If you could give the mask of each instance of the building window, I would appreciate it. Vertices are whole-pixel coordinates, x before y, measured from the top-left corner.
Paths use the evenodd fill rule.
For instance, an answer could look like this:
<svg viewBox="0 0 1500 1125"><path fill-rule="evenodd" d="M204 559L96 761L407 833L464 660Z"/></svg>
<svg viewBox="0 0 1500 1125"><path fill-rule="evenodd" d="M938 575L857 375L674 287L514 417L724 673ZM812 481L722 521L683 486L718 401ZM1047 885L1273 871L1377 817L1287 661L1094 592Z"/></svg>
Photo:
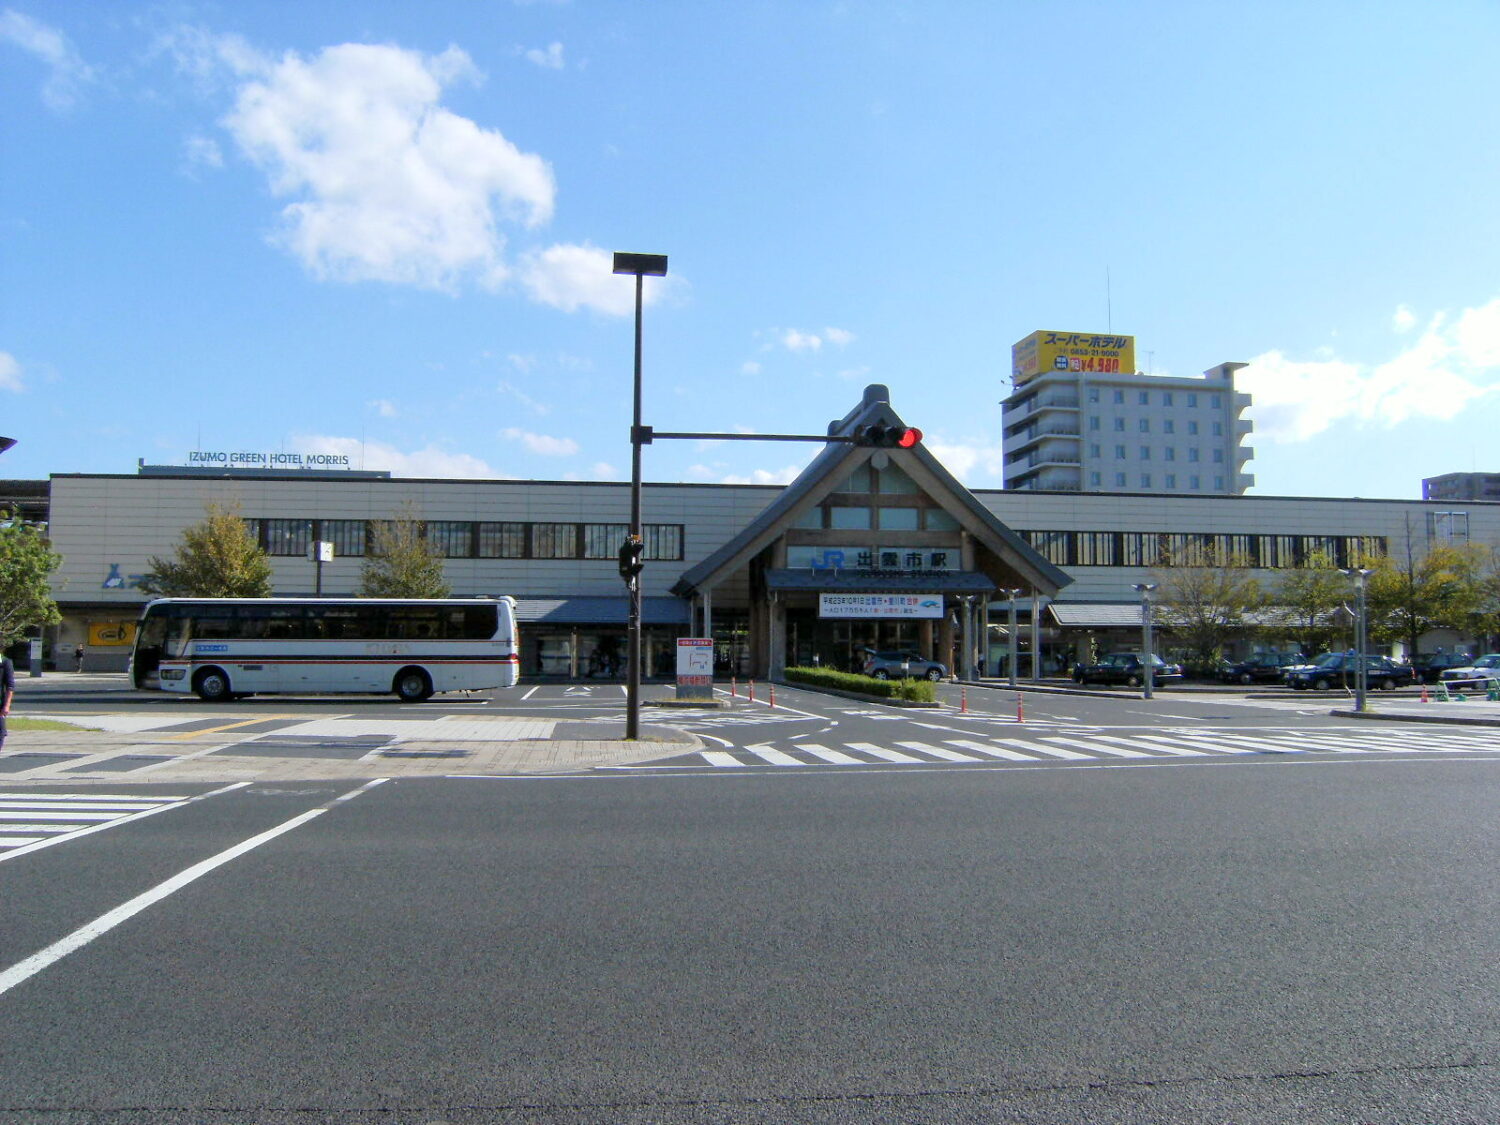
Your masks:
<svg viewBox="0 0 1500 1125"><path fill-rule="evenodd" d="M1210 396L1210 404L1212 409L1219 410L1222 408L1222 396L1216 393Z"/></svg>
<svg viewBox="0 0 1500 1125"><path fill-rule="evenodd" d="M1190 408L1196 408L1198 405L1198 394L1190 392L1187 396L1187 406Z"/></svg>
<svg viewBox="0 0 1500 1125"><path fill-rule="evenodd" d="M1214 463L1224 463L1224 451L1220 448L1215 448L1212 452L1212 459Z"/></svg>
<svg viewBox="0 0 1500 1125"><path fill-rule="evenodd" d="M477 533L478 558L525 558L526 531L527 524L519 522L483 522L478 524Z"/></svg>
<svg viewBox="0 0 1500 1125"><path fill-rule="evenodd" d="M357 557L365 555L366 539L366 525L364 520L322 520L321 525L321 539L333 543L335 557Z"/></svg>
<svg viewBox="0 0 1500 1125"><path fill-rule="evenodd" d="M918 522L920 509L907 507L900 508L890 507L883 507L878 510L879 530L918 530Z"/></svg>
<svg viewBox="0 0 1500 1125"><path fill-rule="evenodd" d="M958 520L950 513L942 509L932 508L925 510L924 525L927 530L958 530L959 526Z"/></svg>
<svg viewBox="0 0 1500 1125"><path fill-rule="evenodd" d="M1175 432L1175 424L1173 419L1165 419L1163 422L1163 429L1164 433L1171 434Z"/></svg>
<svg viewBox="0 0 1500 1125"><path fill-rule="evenodd" d="M1138 404L1144 406L1149 404L1149 392L1145 391L1140 391L1138 394Z"/></svg>
<svg viewBox="0 0 1500 1125"><path fill-rule="evenodd" d="M264 548L270 556L305 557L309 549L312 521L303 519L265 519L261 521Z"/></svg>
<svg viewBox="0 0 1500 1125"><path fill-rule="evenodd" d="M1124 394L1123 390L1116 389L1113 393L1113 402L1116 404L1124 404Z"/></svg>
<svg viewBox="0 0 1500 1125"><path fill-rule="evenodd" d="M579 557L578 536L578 525L570 523L536 523L531 525L531 557L547 559L566 559Z"/></svg>
<svg viewBox="0 0 1500 1125"><path fill-rule="evenodd" d="M1151 446L1143 445L1139 447L1140 456L1139 460L1151 460Z"/></svg>
<svg viewBox="0 0 1500 1125"><path fill-rule="evenodd" d="M1102 457L1101 446L1097 443L1089 443L1089 456L1096 459Z"/></svg>
<svg viewBox="0 0 1500 1125"><path fill-rule="evenodd" d="M1169 407L1174 404L1174 396L1172 391L1163 391L1163 405Z"/></svg>
<svg viewBox="0 0 1500 1125"><path fill-rule="evenodd" d="M594 560L618 559L618 553L629 533L629 525L625 523L598 523L584 525L583 531L584 546L582 558Z"/></svg>
<svg viewBox="0 0 1500 1125"><path fill-rule="evenodd" d="M1189 462L1198 462L1200 458L1200 452L1198 448L1194 447L1188 450L1188 458Z"/></svg>
<svg viewBox="0 0 1500 1125"><path fill-rule="evenodd" d="M1115 459L1122 460L1126 458L1126 447L1122 444L1117 444L1115 447Z"/></svg>
<svg viewBox="0 0 1500 1125"><path fill-rule="evenodd" d="M1096 431L1100 430L1100 418L1096 416L1090 416L1089 421L1089 429L1092 431Z"/></svg>
<svg viewBox="0 0 1500 1125"><path fill-rule="evenodd" d="M1469 524L1468 513L1463 511L1434 511L1427 514L1429 541L1445 543L1467 543L1469 539Z"/></svg>
<svg viewBox="0 0 1500 1125"><path fill-rule="evenodd" d="M1223 426L1221 421L1213 421L1211 424L1211 432L1213 436L1223 436Z"/></svg>
<svg viewBox="0 0 1500 1125"><path fill-rule="evenodd" d="M1197 475L1191 475L1189 481L1189 486L1191 490L1200 490L1200 477Z"/></svg>
<svg viewBox="0 0 1500 1125"><path fill-rule="evenodd" d="M854 471L845 483L843 491L851 493L869 493L873 491L872 481L873 477L870 466L866 463Z"/></svg>
<svg viewBox="0 0 1500 1125"><path fill-rule="evenodd" d="M1088 390L1088 402L1096 404L1100 402L1100 389L1097 387L1090 387Z"/></svg>
<svg viewBox="0 0 1500 1125"><path fill-rule="evenodd" d="M428 521L425 525L425 537L432 550L446 558L457 558L470 557L472 553L472 523L468 521Z"/></svg>
<svg viewBox="0 0 1500 1125"><path fill-rule="evenodd" d="M1198 435L1199 431L1199 427L1197 421L1188 421L1188 434L1192 436Z"/></svg>
<svg viewBox="0 0 1500 1125"><path fill-rule="evenodd" d="M1141 418L1138 422L1138 431L1144 433L1150 432L1150 420L1147 418Z"/></svg>
<svg viewBox="0 0 1500 1125"><path fill-rule="evenodd" d="M1125 420L1119 416L1113 419L1113 427L1116 432L1123 432L1125 429Z"/></svg>
<svg viewBox="0 0 1500 1125"><path fill-rule="evenodd" d="M683 526L666 524L645 524L642 529L644 545L644 558L648 560L679 561L684 558Z"/></svg>
<svg viewBox="0 0 1500 1125"><path fill-rule="evenodd" d="M1175 474L1166 474L1165 479L1165 487L1170 490L1175 490L1177 487L1177 479Z"/></svg>
<svg viewBox="0 0 1500 1125"><path fill-rule="evenodd" d="M1175 460L1175 447L1167 447L1164 451L1164 459L1170 462Z"/></svg>
<svg viewBox="0 0 1500 1125"><path fill-rule="evenodd" d="M871 510L867 507L851 507L829 506L829 527L835 529L858 530L866 530L871 528Z"/></svg>
<svg viewBox="0 0 1500 1125"><path fill-rule="evenodd" d="M1225 478L1222 476L1215 476L1214 481L1214 487L1216 491L1225 491Z"/></svg>
<svg viewBox="0 0 1500 1125"><path fill-rule="evenodd" d="M1102 474L1096 471L1090 473L1090 485L1093 487L1102 487Z"/></svg>
<svg viewBox="0 0 1500 1125"><path fill-rule="evenodd" d="M1123 472L1116 472L1114 480L1115 486L1122 488L1126 486L1126 474Z"/></svg>

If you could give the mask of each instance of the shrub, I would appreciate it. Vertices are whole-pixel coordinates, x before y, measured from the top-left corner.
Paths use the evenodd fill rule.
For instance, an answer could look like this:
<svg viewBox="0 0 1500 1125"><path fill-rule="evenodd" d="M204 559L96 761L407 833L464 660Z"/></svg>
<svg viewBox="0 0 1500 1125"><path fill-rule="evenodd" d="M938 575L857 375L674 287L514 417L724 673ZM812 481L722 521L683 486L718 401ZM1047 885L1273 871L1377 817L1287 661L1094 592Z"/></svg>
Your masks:
<svg viewBox="0 0 1500 1125"><path fill-rule="evenodd" d="M785 669L785 677L788 682L801 683L880 697L927 703L936 702L935 684L925 679L881 680L858 674L811 667L793 667Z"/></svg>

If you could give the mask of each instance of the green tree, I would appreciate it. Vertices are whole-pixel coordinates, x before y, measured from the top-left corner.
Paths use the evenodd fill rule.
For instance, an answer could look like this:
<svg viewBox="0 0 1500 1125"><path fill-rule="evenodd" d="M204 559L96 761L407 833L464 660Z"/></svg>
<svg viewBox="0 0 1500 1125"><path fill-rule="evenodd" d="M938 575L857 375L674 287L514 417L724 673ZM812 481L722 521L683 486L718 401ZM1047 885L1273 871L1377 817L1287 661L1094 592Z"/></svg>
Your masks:
<svg viewBox="0 0 1500 1125"><path fill-rule="evenodd" d="M21 521L15 513L0 511L0 648L8 646L23 638L31 628L60 622L61 615L50 593L50 576L62 562L61 556L53 552L41 529Z"/></svg>
<svg viewBox="0 0 1500 1125"><path fill-rule="evenodd" d="M1430 629L1442 627L1465 630L1483 603L1482 555L1474 547L1439 544L1419 554L1407 536L1406 550L1398 557L1385 556L1374 561L1368 582L1366 599L1369 635L1375 642L1404 642L1409 653L1416 654L1419 637Z"/></svg>
<svg viewBox="0 0 1500 1125"><path fill-rule="evenodd" d="M1272 615L1278 626L1295 635L1309 654L1333 649L1342 630L1337 611L1353 598L1350 580L1340 570L1327 552L1316 551L1309 554L1302 565L1282 572L1271 599L1275 607Z"/></svg>
<svg viewBox="0 0 1500 1125"><path fill-rule="evenodd" d="M1186 651L1188 665L1199 671L1216 669L1228 644L1239 634L1253 626L1252 616L1265 604L1261 588L1242 556L1221 553L1216 546L1196 546L1162 557L1152 574L1159 587L1154 597L1158 605L1157 620L1170 630Z"/></svg>
<svg viewBox="0 0 1500 1125"><path fill-rule="evenodd" d="M149 572L139 581L141 590L157 596L223 597L251 598L272 596L271 564L266 554L255 541L244 519L238 502L225 506L208 502L205 520L184 530L174 561L152 556L149 562Z"/></svg>
<svg viewBox="0 0 1500 1125"><path fill-rule="evenodd" d="M444 578L444 557L425 539L425 526L416 507L409 503L402 506L394 519L374 523L371 550L364 564L359 594L365 597L423 598L442 598L451 596L451 588Z"/></svg>

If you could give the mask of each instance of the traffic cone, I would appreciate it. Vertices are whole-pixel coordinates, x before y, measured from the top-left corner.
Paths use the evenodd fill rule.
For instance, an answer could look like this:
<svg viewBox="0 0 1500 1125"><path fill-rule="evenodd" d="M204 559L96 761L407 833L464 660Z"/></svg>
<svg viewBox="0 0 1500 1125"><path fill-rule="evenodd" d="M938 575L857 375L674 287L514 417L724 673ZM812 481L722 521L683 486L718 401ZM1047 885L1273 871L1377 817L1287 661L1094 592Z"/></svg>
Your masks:
<svg viewBox="0 0 1500 1125"><path fill-rule="evenodd" d="M1425 704L1429 702L1429 696L1425 683L1421 690L1420 701L1421 703Z"/></svg>
<svg viewBox="0 0 1500 1125"><path fill-rule="evenodd" d="M1023 695L1018 691L1016 696L1017 718L1017 722L1024 723Z"/></svg>

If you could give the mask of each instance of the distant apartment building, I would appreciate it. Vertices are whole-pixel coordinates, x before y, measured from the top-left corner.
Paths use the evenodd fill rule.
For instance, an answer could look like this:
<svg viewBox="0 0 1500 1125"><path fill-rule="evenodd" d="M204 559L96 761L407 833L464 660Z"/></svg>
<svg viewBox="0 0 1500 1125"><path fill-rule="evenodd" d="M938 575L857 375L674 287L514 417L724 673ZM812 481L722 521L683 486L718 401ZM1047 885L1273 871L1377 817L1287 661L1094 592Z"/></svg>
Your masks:
<svg viewBox="0 0 1500 1125"><path fill-rule="evenodd" d="M1446 474L1431 478L1425 478L1422 483L1423 500L1482 501L1500 501L1500 474L1467 472Z"/></svg>
<svg viewBox="0 0 1500 1125"><path fill-rule="evenodd" d="M1135 371L1134 337L1045 331L1033 333L1013 347L1013 391L1002 403L1003 488L1015 490L1211 495L1242 495L1255 481L1244 469L1254 450L1244 443L1254 424L1240 415L1251 405L1251 396L1234 390L1234 373L1246 364L1227 362L1208 369L1202 377L1151 376Z"/></svg>

